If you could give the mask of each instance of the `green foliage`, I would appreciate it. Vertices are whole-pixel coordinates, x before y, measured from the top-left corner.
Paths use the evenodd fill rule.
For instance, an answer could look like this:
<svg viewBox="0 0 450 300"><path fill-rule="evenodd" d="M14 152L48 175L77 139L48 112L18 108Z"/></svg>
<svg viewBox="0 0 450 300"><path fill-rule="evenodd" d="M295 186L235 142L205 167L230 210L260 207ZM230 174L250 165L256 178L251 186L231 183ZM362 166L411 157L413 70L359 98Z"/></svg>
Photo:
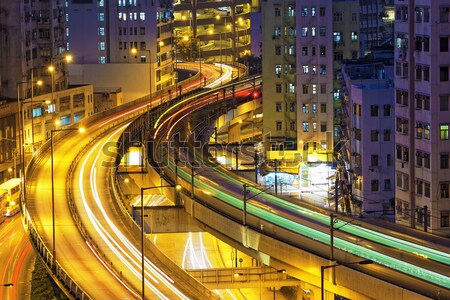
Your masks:
<svg viewBox="0 0 450 300"><path fill-rule="evenodd" d="M43 299L48 300L69 300L62 292L54 282L42 263L40 259L36 259L35 265L34 269L32 273L31 286L31 291L30 300L41 300Z"/></svg>
<svg viewBox="0 0 450 300"><path fill-rule="evenodd" d="M187 38L187 39L183 37L176 37L175 40L176 58L177 60L186 61L194 61L198 59L199 55L199 39L192 36L191 36Z"/></svg>

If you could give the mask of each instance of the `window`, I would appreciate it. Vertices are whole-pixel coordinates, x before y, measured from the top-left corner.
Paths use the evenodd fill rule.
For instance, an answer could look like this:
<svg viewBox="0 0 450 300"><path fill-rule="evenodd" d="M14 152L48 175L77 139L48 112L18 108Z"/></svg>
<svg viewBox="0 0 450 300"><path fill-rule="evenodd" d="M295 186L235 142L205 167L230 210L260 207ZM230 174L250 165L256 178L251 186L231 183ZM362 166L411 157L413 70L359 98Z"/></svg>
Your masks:
<svg viewBox="0 0 450 300"><path fill-rule="evenodd" d="M391 154L387 154L386 159L386 164L387 166L391 166L392 165L392 161Z"/></svg>
<svg viewBox="0 0 450 300"><path fill-rule="evenodd" d="M448 37L440 37L440 52L448 52L449 50L448 41Z"/></svg>
<svg viewBox="0 0 450 300"><path fill-rule="evenodd" d="M291 112L295 112L296 103L294 102L290 102L289 105L289 111Z"/></svg>
<svg viewBox="0 0 450 300"><path fill-rule="evenodd" d="M99 63L101 64L105 64L106 62L106 58L104 56L100 56L99 59Z"/></svg>
<svg viewBox="0 0 450 300"><path fill-rule="evenodd" d="M422 131L424 132L423 137L425 139L430 140L430 124L424 124L423 127L424 130Z"/></svg>
<svg viewBox="0 0 450 300"><path fill-rule="evenodd" d="M313 101L312 106L312 112L315 113L317 112L317 103L314 103Z"/></svg>
<svg viewBox="0 0 450 300"><path fill-rule="evenodd" d="M304 6L301 8L301 16L304 17L308 16L308 7Z"/></svg>
<svg viewBox="0 0 450 300"><path fill-rule="evenodd" d="M423 153L423 157L424 167L428 169L430 169L430 154L428 153Z"/></svg>
<svg viewBox="0 0 450 300"><path fill-rule="evenodd" d="M447 111L449 110L449 106L448 97L447 95L443 96L440 96L440 111Z"/></svg>
<svg viewBox="0 0 450 300"><path fill-rule="evenodd" d="M290 94L291 92L292 94L295 93L295 84L291 83L289 83L288 89Z"/></svg>
<svg viewBox="0 0 450 300"><path fill-rule="evenodd" d="M281 46L275 46L275 55L281 55Z"/></svg>
<svg viewBox="0 0 450 300"><path fill-rule="evenodd" d="M379 189L379 181L377 180L372 180L371 183L371 190L372 192L380 190Z"/></svg>
<svg viewBox="0 0 450 300"><path fill-rule="evenodd" d="M319 9L319 13L320 17L325 17L325 7L320 7Z"/></svg>
<svg viewBox="0 0 450 300"><path fill-rule="evenodd" d="M326 113L327 109L326 111L327 104L325 103L321 103L320 106L320 112L322 113Z"/></svg>
<svg viewBox="0 0 450 300"><path fill-rule="evenodd" d="M313 16L313 18L316 14L316 9L313 5L311 8L311 16Z"/></svg>
<svg viewBox="0 0 450 300"><path fill-rule="evenodd" d="M448 7L440 7L439 14L439 22L441 23L445 23L449 22L449 16L450 8Z"/></svg>
<svg viewBox="0 0 450 300"><path fill-rule="evenodd" d="M280 83L276 83L275 86L275 92L278 93L282 93L282 84Z"/></svg>
<svg viewBox="0 0 450 300"><path fill-rule="evenodd" d="M326 132L327 130L327 123L321 123L320 126L320 131L322 132Z"/></svg>
<svg viewBox="0 0 450 300"><path fill-rule="evenodd" d="M326 27L324 26L320 26L319 29L319 34L321 37L325 37L326 35Z"/></svg>
<svg viewBox="0 0 450 300"><path fill-rule="evenodd" d="M336 11L333 15L333 22L342 22L343 18L343 13L337 12Z"/></svg>
<svg viewBox="0 0 450 300"><path fill-rule="evenodd" d="M105 42L99 42L99 50L104 51L105 49Z"/></svg>
<svg viewBox="0 0 450 300"><path fill-rule="evenodd" d="M313 122L312 125L312 131L315 132L317 131L317 122Z"/></svg>
<svg viewBox="0 0 450 300"><path fill-rule="evenodd" d="M326 66L325 64L321 64L320 67L320 75L326 75Z"/></svg>
<svg viewBox="0 0 450 300"><path fill-rule="evenodd" d="M302 56L307 56L308 54L308 47L304 46L303 48L302 46Z"/></svg>
<svg viewBox="0 0 450 300"><path fill-rule="evenodd" d="M145 20L145 12L141 12L139 18L140 16L140 20L143 21Z"/></svg>
<svg viewBox="0 0 450 300"><path fill-rule="evenodd" d="M446 66L442 67L440 67L440 79L441 83L443 81L447 81L449 80L448 67Z"/></svg>
<svg viewBox="0 0 450 300"><path fill-rule="evenodd" d="M314 46L312 46L311 51L312 49L311 54L313 56L317 55L316 54L316 47Z"/></svg>
<svg viewBox="0 0 450 300"><path fill-rule="evenodd" d="M99 21L101 22L105 21L105 17L104 13L99 13Z"/></svg>
<svg viewBox="0 0 450 300"><path fill-rule="evenodd" d="M371 116L373 117L377 117L378 115L378 105L371 105Z"/></svg>
<svg viewBox="0 0 450 300"><path fill-rule="evenodd" d="M105 34L105 28L104 27L100 27L99 29L98 27L99 32L99 36L104 36Z"/></svg>
<svg viewBox="0 0 450 300"><path fill-rule="evenodd" d="M275 73L279 78L281 74L281 65L275 65Z"/></svg>
<svg viewBox="0 0 450 300"><path fill-rule="evenodd" d="M358 13L352 12L351 17L351 21L353 22L357 22L357 19Z"/></svg>
<svg viewBox="0 0 450 300"><path fill-rule="evenodd" d="M417 180L416 185L416 193L419 195L423 195L423 181L421 180Z"/></svg>
<svg viewBox="0 0 450 300"><path fill-rule="evenodd" d="M371 141L374 142L378 142L378 138L379 134L378 130L371 130Z"/></svg>
<svg viewBox="0 0 450 300"><path fill-rule="evenodd" d="M449 124L441 124L440 127L440 139L443 140L448 140L449 138Z"/></svg>
<svg viewBox="0 0 450 300"><path fill-rule="evenodd" d="M343 52L341 51L338 51L334 52L334 60L337 61L342 61L343 59Z"/></svg>
<svg viewBox="0 0 450 300"><path fill-rule="evenodd" d="M449 154L441 154L440 157L440 168L443 169L449 169Z"/></svg>
<svg viewBox="0 0 450 300"><path fill-rule="evenodd" d="M383 112L384 116L390 116L391 108L391 106L389 105L384 105L383 108Z"/></svg>
<svg viewBox="0 0 450 300"><path fill-rule="evenodd" d="M422 81L422 65L416 65L415 72L415 76L416 80L420 81L421 79Z"/></svg>
<svg viewBox="0 0 450 300"><path fill-rule="evenodd" d="M430 17L430 11L429 7L424 7L423 10L423 19L424 23L429 23Z"/></svg>
<svg viewBox="0 0 450 300"><path fill-rule="evenodd" d="M385 129L387 130L384 130L383 140L386 141L390 141L390 139L391 133L389 129Z"/></svg>
<svg viewBox="0 0 450 300"><path fill-rule="evenodd" d="M316 35L316 27L311 27L311 36L315 37Z"/></svg>
<svg viewBox="0 0 450 300"><path fill-rule="evenodd" d="M279 7L275 7L274 10L274 15L277 16L281 16L281 11Z"/></svg>
<svg viewBox="0 0 450 300"><path fill-rule="evenodd" d="M428 182L424 182L424 196L429 198L430 196L430 183Z"/></svg>
<svg viewBox="0 0 450 300"><path fill-rule="evenodd" d="M302 112L305 113L309 113L309 104L303 104L302 108Z"/></svg>
<svg viewBox="0 0 450 300"><path fill-rule="evenodd" d="M424 110L430 111L430 96L424 95L423 94Z"/></svg>
<svg viewBox="0 0 450 300"><path fill-rule="evenodd" d="M358 33L356 32L351 32L351 41L354 42L358 40Z"/></svg>
<svg viewBox="0 0 450 300"><path fill-rule="evenodd" d="M326 47L324 46L320 46L320 56L324 57L325 55L326 57Z"/></svg>
<svg viewBox="0 0 450 300"><path fill-rule="evenodd" d="M304 65L302 66L303 72L303 74L308 74L309 72L309 66L308 65Z"/></svg>
<svg viewBox="0 0 450 300"><path fill-rule="evenodd" d="M449 198L449 184L447 183L441 183L440 186L440 197L443 198Z"/></svg>
<svg viewBox="0 0 450 300"><path fill-rule="evenodd" d="M384 191L390 191L392 190L391 181L390 179L384 179Z"/></svg>
<svg viewBox="0 0 450 300"><path fill-rule="evenodd" d="M423 135L423 124L421 122L417 122L416 125L416 138L418 139L422 139Z"/></svg>
<svg viewBox="0 0 450 300"><path fill-rule="evenodd" d="M441 211L440 220L440 227L447 228L445 227L450 227L450 217L449 219L450 212L446 211Z"/></svg>
<svg viewBox="0 0 450 300"><path fill-rule="evenodd" d="M423 79L424 81L428 81L429 83L430 79L430 71L429 66L423 66Z"/></svg>
<svg viewBox="0 0 450 300"><path fill-rule="evenodd" d="M295 131L296 128L295 121L290 121L290 129L291 131Z"/></svg>
<svg viewBox="0 0 450 300"><path fill-rule="evenodd" d="M374 154L372 155L371 156L371 166L378 166L378 155Z"/></svg>
<svg viewBox="0 0 450 300"><path fill-rule="evenodd" d="M309 86L307 84L303 84L302 87L302 93L304 94L308 94L309 92Z"/></svg>
<svg viewBox="0 0 450 300"><path fill-rule="evenodd" d="M302 27L301 30L301 36L303 37L307 37L308 35L308 27Z"/></svg>
<svg viewBox="0 0 450 300"><path fill-rule="evenodd" d="M327 89L327 85L325 84L320 84L320 94L326 94Z"/></svg>
<svg viewBox="0 0 450 300"><path fill-rule="evenodd" d="M277 131L281 131L282 129L282 122L280 121L276 121L276 129Z"/></svg>
<svg viewBox="0 0 450 300"><path fill-rule="evenodd" d="M303 122L302 124L303 132L309 132L309 123L307 122Z"/></svg>
<svg viewBox="0 0 450 300"><path fill-rule="evenodd" d="M281 102L277 102L276 105L276 112L282 112L282 103Z"/></svg>

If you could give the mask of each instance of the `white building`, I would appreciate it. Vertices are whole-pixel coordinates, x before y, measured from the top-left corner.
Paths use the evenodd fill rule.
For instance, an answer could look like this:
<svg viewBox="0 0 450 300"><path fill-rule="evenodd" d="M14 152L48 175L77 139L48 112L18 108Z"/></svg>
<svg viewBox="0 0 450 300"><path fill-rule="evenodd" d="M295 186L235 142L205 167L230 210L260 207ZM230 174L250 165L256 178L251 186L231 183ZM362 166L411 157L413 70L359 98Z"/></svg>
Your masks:
<svg viewBox="0 0 450 300"><path fill-rule="evenodd" d="M344 138L341 140L342 146L338 156L344 162L339 165L343 166L339 173L339 178L341 185L343 200L342 206L345 210L354 214L369 216L379 216L385 214L393 215L394 183L394 102L393 67L384 65L382 61L378 62L363 60L342 64L342 78L344 83L343 111L346 115L347 124L341 127L341 132Z"/></svg>
<svg viewBox="0 0 450 300"><path fill-rule="evenodd" d="M449 133L450 119L449 100L450 90L449 77L450 55L449 49L450 21L450 4L448 0L412 0L408 1L395 1L395 87L396 103L395 107L396 127L396 221L414 228L425 229L439 234L450 235L450 165L449 160L450 146ZM429 224L426 228L423 223Z"/></svg>

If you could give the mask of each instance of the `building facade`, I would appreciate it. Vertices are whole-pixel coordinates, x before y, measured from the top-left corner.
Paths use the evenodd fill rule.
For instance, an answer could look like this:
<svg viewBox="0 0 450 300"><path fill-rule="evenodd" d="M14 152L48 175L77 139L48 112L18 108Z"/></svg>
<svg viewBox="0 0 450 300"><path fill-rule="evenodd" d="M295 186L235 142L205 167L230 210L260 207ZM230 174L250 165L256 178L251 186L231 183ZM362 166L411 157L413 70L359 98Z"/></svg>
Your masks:
<svg viewBox="0 0 450 300"><path fill-rule="evenodd" d="M338 178L342 211L358 215L370 216L393 215L394 191L394 104L393 65L387 65L382 61L366 60L344 62L340 76L343 84L342 111L345 117L340 128L341 141L337 144Z"/></svg>
<svg viewBox="0 0 450 300"><path fill-rule="evenodd" d="M395 1L395 107L396 137L395 141L396 189L396 222L420 229L449 236L450 231L449 215L450 211L450 172L449 155L450 151L449 130L450 110L449 112L450 78L449 74L450 58L449 46L450 26L450 2L442 0L411 0L409 1Z"/></svg>
<svg viewBox="0 0 450 300"><path fill-rule="evenodd" d="M333 42L332 1L304 1L300 2L288 1L263 1L262 6L263 32L263 87L264 143L267 159L275 159L281 152L284 156L288 150L294 152L295 160L305 162L331 162L333 150Z"/></svg>
<svg viewBox="0 0 450 300"><path fill-rule="evenodd" d="M108 71L101 67L106 64L122 64L126 68L125 64L141 63L148 65L139 76L143 91L147 94L156 92L167 88L175 84L173 41L172 37L173 25L173 11L171 1L166 0L148 1L144 0L94 1L71 0L68 7L68 46L74 57L75 63L81 66L86 65L98 65L98 74ZM107 83L95 82L95 86L110 87Z"/></svg>
<svg viewBox="0 0 450 300"><path fill-rule="evenodd" d="M193 53L188 53L190 60L204 60L219 63L232 63L245 58L245 56L250 55L251 46L250 29L250 15L252 11L257 10L257 5L258 1L251 1L247 0L222 2L218 1L190 1L182 0L176 2L174 6L174 14L175 24L174 35L180 44L193 40L198 44L192 47L196 49Z"/></svg>
<svg viewBox="0 0 450 300"><path fill-rule="evenodd" d="M361 56L365 56L371 51L373 47L377 47L387 43L392 43L393 32L394 30L393 22L394 8L394 0L360 0L360 31L361 35L360 39L361 43Z"/></svg>

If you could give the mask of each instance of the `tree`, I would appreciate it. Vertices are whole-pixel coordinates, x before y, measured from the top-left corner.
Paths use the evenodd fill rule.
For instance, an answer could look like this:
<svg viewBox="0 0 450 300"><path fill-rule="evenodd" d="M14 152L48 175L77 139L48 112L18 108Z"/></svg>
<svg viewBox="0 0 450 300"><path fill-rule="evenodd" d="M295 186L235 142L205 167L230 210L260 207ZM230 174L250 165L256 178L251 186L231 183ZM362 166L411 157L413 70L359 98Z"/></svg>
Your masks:
<svg viewBox="0 0 450 300"><path fill-rule="evenodd" d="M199 58L199 39L190 35L191 36L176 37L175 40L175 46L176 56L177 60L186 61L193 61Z"/></svg>

